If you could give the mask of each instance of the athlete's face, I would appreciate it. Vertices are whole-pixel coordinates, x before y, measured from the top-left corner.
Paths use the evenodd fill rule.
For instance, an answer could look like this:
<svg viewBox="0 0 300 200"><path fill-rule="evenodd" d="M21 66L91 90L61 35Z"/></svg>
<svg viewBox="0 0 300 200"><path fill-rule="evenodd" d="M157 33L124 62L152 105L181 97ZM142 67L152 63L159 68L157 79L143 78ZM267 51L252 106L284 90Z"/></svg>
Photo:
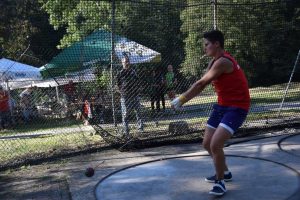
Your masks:
<svg viewBox="0 0 300 200"><path fill-rule="evenodd" d="M205 53L207 56L211 56L211 57L215 55L217 52L218 46L218 42L214 42L214 43L206 39L204 39L204 49Z"/></svg>

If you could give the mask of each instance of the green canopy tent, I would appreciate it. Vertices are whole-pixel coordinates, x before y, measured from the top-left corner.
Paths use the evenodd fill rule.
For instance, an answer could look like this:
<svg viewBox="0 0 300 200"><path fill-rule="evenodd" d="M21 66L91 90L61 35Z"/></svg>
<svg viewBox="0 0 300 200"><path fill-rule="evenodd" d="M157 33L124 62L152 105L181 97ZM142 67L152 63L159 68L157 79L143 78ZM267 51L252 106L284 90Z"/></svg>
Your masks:
<svg viewBox="0 0 300 200"><path fill-rule="evenodd" d="M40 70L43 78L53 78L56 83L58 79L69 75L67 74L72 74L72 72L80 72L86 69L90 69L97 66L102 65L111 65L111 75L113 68L114 64L111 57L113 50L114 52L115 58L119 59L123 58L125 54L129 57L130 62L133 64L139 63L154 62L159 62L161 58L161 54L142 45L128 39L111 33L111 32L101 29L95 31L91 34L79 41L64 49L55 57L47 64L41 67ZM114 95L112 80L111 78L111 87L113 118L115 126L116 126L115 116Z"/></svg>
<svg viewBox="0 0 300 200"><path fill-rule="evenodd" d="M76 42L70 46L64 49L55 57L47 64L40 68L41 73L44 78L63 76L71 72L80 71L92 67L96 65L107 65L111 63L111 54L112 48L111 37L111 33L103 29L99 29L86 37L83 40ZM114 49L116 57L120 60L124 55L124 54L128 55L131 63L159 62L161 57L159 53L142 45L130 40L126 38L115 35L114 37L115 43L114 41L115 46Z"/></svg>

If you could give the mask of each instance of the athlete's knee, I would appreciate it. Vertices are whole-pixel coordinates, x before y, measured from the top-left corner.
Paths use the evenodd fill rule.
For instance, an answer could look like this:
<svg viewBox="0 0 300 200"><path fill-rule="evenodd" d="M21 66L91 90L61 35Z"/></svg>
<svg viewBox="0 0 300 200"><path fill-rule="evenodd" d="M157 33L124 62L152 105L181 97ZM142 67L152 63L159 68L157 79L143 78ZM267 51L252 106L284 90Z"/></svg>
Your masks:
<svg viewBox="0 0 300 200"><path fill-rule="evenodd" d="M210 147L213 135L214 135L215 129L209 128L211 127L206 127L203 140L202 144L204 149L208 151L209 153L210 151Z"/></svg>
<svg viewBox="0 0 300 200"><path fill-rule="evenodd" d="M202 145L204 149L210 152L210 141L208 140L203 140Z"/></svg>
<svg viewBox="0 0 300 200"><path fill-rule="evenodd" d="M220 153L223 149L223 145L217 144L219 143L213 142L215 143L211 143L209 147L211 151L212 154L216 154Z"/></svg>

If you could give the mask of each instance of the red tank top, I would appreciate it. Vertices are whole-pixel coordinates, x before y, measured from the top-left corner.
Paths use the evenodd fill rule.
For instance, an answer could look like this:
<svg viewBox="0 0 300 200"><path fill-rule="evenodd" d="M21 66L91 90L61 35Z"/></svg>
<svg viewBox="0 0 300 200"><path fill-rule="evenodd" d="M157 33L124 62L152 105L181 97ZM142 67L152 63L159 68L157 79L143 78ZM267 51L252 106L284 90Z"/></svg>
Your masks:
<svg viewBox="0 0 300 200"><path fill-rule="evenodd" d="M218 104L222 106L229 106L236 107L244 109L248 111L250 106L250 96L249 92L248 83L243 71L240 67L237 62L229 53L225 52L224 53L221 57L223 57L229 59L233 64L233 71L230 73L224 73L220 75L217 79L212 82L218 97Z"/></svg>

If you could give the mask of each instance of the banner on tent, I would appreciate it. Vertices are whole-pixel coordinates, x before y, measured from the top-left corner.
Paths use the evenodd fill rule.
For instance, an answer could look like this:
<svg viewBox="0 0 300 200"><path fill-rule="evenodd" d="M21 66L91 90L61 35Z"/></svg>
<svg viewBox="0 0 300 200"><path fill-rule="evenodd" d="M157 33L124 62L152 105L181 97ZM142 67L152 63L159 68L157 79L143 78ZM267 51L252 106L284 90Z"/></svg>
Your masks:
<svg viewBox="0 0 300 200"><path fill-rule="evenodd" d="M151 49L144 46L133 41L129 41L125 39L118 41L115 48L115 52L118 58L121 59L125 56L124 55L128 56L130 61L130 63L134 64L139 63L154 62L158 62L160 59L160 53L157 52Z"/></svg>

